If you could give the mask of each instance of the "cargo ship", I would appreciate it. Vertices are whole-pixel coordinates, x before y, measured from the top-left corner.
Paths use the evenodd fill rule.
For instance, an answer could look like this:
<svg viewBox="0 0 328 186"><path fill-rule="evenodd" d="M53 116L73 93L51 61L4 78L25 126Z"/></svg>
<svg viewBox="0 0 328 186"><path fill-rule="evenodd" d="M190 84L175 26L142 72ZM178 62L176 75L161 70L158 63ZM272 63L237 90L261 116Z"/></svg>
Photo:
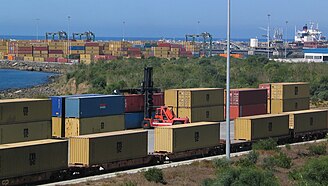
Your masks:
<svg viewBox="0 0 328 186"><path fill-rule="evenodd" d="M312 22L311 22L309 27L306 23L306 25L302 27L304 28L301 30L295 31L295 42L303 42L301 43L310 42L315 42L326 41L326 38L319 29L318 23L316 27L314 27L314 23Z"/></svg>

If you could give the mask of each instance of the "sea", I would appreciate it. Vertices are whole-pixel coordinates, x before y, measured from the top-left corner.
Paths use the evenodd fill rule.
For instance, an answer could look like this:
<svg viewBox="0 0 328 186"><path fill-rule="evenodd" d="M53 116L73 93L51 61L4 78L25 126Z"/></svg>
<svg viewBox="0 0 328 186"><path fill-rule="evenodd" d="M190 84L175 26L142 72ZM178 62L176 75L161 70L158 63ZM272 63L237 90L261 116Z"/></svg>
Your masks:
<svg viewBox="0 0 328 186"><path fill-rule="evenodd" d="M42 84L47 82L49 78L49 77L55 75L54 73L39 72L29 71L25 71L6 69L0 69L0 91L8 89L12 89L27 88Z"/></svg>

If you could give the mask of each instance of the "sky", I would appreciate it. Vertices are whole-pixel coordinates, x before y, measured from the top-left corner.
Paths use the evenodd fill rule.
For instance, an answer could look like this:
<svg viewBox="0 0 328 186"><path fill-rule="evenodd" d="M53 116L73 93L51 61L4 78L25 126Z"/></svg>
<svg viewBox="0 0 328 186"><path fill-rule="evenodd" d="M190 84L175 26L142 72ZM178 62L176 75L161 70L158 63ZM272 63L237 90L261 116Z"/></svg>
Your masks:
<svg viewBox="0 0 328 186"><path fill-rule="evenodd" d="M1 0L0 23L0 35L36 35L38 25L39 35L43 35L47 32L55 32L61 30L68 31L68 16L70 16L70 28L71 32L76 32L93 31L97 36L116 37L122 37L123 33L127 37L170 37L183 38L186 33L190 34L208 31L216 38L226 38L227 0L132 0L23 0ZM268 19L267 15L270 14L271 27L287 29L288 37L293 38L295 26L300 29L305 24L311 21L318 22L321 30L328 35L328 21L326 14L328 4L328 0L231 0L232 26L231 34L232 38L252 38L256 37L261 38L265 33L260 27L267 27L268 23Z"/></svg>

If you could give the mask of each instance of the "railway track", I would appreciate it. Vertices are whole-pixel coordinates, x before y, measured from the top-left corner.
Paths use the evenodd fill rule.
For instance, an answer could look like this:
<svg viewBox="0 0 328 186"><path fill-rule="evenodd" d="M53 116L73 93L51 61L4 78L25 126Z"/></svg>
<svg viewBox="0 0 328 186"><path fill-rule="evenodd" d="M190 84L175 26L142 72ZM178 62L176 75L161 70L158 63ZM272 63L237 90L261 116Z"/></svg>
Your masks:
<svg viewBox="0 0 328 186"><path fill-rule="evenodd" d="M42 185L45 186L52 186L65 185L76 184L93 181L97 181L99 180L112 178L117 176L121 174L134 174L139 172L146 171L149 169L154 168L162 169L175 167L185 165L189 165L193 163L193 162L197 162L207 160L212 160L220 158L225 158L225 155L218 155L216 156L212 156L203 158L199 158L195 159L176 162L173 162L165 164L150 166L139 168L122 171L115 172L98 175L95 176L91 176L80 178L64 181L56 182L45 184ZM311 141L301 142L290 144L292 146L299 145L308 144L327 141L327 139L322 139L318 140L315 140ZM232 152L231 157L236 157L244 155L249 153L251 151L244 151L242 152L233 153ZM286 146L284 145L280 145L279 148Z"/></svg>

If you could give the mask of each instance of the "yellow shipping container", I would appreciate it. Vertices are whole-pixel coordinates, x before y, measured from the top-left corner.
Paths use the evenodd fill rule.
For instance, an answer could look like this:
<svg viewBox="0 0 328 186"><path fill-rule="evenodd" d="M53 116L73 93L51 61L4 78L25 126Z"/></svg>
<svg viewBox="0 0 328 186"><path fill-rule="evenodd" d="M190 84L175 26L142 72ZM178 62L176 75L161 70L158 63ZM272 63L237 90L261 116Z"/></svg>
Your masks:
<svg viewBox="0 0 328 186"><path fill-rule="evenodd" d="M166 90L165 93L165 106L182 107L188 108L193 107L200 107L215 106L219 106L224 105L224 89L220 88L193 88L189 89L176 89Z"/></svg>
<svg viewBox="0 0 328 186"><path fill-rule="evenodd" d="M38 122L34 122L22 123L14 124L0 125L0 144L4 144L20 142L38 140L51 138L51 121L40 121Z"/></svg>
<svg viewBox="0 0 328 186"><path fill-rule="evenodd" d="M65 126L63 126L63 119L64 121L66 120L60 117L52 117L52 136L58 138L65 137L65 132L62 130L65 129Z"/></svg>
<svg viewBox="0 0 328 186"><path fill-rule="evenodd" d="M280 100L285 99L293 99L306 98L310 97L310 90L309 83L303 82L299 82L295 83L272 83L271 86L271 99L276 100L276 99Z"/></svg>
<svg viewBox="0 0 328 186"><path fill-rule="evenodd" d="M49 54L49 57L56 58L63 57L65 55L61 54Z"/></svg>
<svg viewBox="0 0 328 186"><path fill-rule="evenodd" d="M220 135L220 122L201 122L199 123L194 123L177 125L162 127L156 127L154 133L154 138L155 142L154 151L157 152L166 152L171 153L184 151L216 146L219 145Z"/></svg>
<svg viewBox="0 0 328 186"><path fill-rule="evenodd" d="M83 54L86 52L83 50L70 50L70 54Z"/></svg>
<svg viewBox="0 0 328 186"><path fill-rule="evenodd" d="M272 115L267 114L269 115L260 115L256 116L242 117L235 119L234 124L234 138L237 140L245 140L250 141L255 140L272 137L284 137L289 136L289 114L278 114Z"/></svg>
<svg viewBox="0 0 328 186"><path fill-rule="evenodd" d="M122 160L129 160L146 157L148 154L148 132L143 130L126 130L128 131L123 131L104 133L94 134L75 137L70 138L69 143L70 143L69 162L70 165L80 165L89 167L95 165L100 165Z"/></svg>
<svg viewBox="0 0 328 186"><path fill-rule="evenodd" d="M310 99L308 98L302 98L298 99L294 99L278 100L271 100L271 113L274 114L279 114L279 113L295 111L302 110L306 110L310 109Z"/></svg>
<svg viewBox="0 0 328 186"><path fill-rule="evenodd" d="M92 59L92 55L88 54L81 54L80 57L80 59L90 59L91 60Z"/></svg>
<svg viewBox="0 0 328 186"><path fill-rule="evenodd" d="M210 106L212 107L207 107L179 108L173 108L174 113L175 112L177 116L181 118L188 117L191 123L192 122L198 122L205 121L210 122L219 121L223 121L224 119L224 106Z"/></svg>
<svg viewBox="0 0 328 186"><path fill-rule="evenodd" d="M10 124L26 122L30 122L51 120L51 100L45 99L7 99L5 100L0 100L0 124Z"/></svg>
<svg viewBox="0 0 328 186"><path fill-rule="evenodd" d="M91 64L92 60L88 59L80 59L80 63L85 64Z"/></svg>
<svg viewBox="0 0 328 186"><path fill-rule="evenodd" d="M269 98L267 101L267 113L270 114L271 112L271 101Z"/></svg>
<svg viewBox="0 0 328 186"><path fill-rule="evenodd" d="M91 118L66 118L65 121L65 137L70 137L89 134L105 132L117 131L124 130L125 128L125 122L124 115L118 115L114 116L95 117Z"/></svg>
<svg viewBox="0 0 328 186"><path fill-rule="evenodd" d="M44 62L46 60L42 57L34 57L34 60L32 61L39 62Z"/></svg>
<svg viewBox="0 0 328 186"><path fill-rule="evenodd" d="M289 128L293 130L294 134L298 134L315 131L323 130L327 130L327 110L307 110L303 111L289 112Z"/></svg>
<svg viewBox="0 0 328 186"><path fill-rule="evenodd" d="M21 58L28 57L33 57L33 54L18 54L18 57L23 57Z"/></svg>
<svg viewBox="0 0 328 186"><path fill-rule="evenodd" d="M67 169L68 165L68 141L47 139L48 140L42 140L2 145L0 145L0 164L1 166L0 179L2 183L6 183L4 179L8 179L14 177L18 177L31 175L41 173L48 173L52 171L57 171ZM17 183L9 182L8 185L17 185ZM24 180L28 185L29 179ZM50 173L48 176L50 177Z"/></svg>

